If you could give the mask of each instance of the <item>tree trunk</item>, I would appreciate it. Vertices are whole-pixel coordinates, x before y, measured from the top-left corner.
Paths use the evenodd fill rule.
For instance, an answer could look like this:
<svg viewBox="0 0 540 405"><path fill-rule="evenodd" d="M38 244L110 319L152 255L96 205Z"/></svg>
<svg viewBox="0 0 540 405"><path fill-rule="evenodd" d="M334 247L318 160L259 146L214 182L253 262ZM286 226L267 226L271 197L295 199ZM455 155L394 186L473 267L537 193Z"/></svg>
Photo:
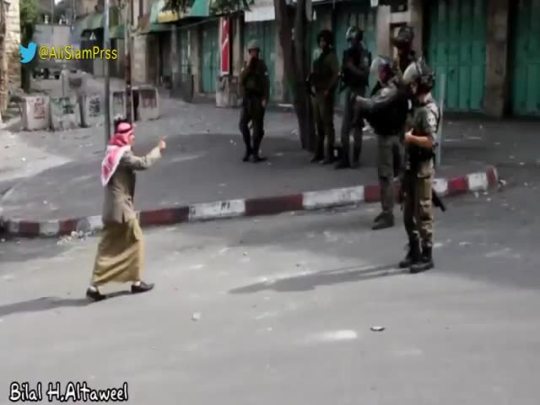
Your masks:
<svg viewBox="0 0 540 405"><path fill-rule="evenodd" d="M274 0L274 4L277 24L279 33L280 43L283 51L284 65L287 82L293 94L293 103L298 122L300 142L303 149L313 150L315 144L314 140L315 136L314 131L312 108L311 99L306 90L305 83L309 70L306 60L306 45L307 28L305 10L305 0L299 0L296 8L294 20L294 41L293 38L293 22L290 18L285 0Z"/></svg>

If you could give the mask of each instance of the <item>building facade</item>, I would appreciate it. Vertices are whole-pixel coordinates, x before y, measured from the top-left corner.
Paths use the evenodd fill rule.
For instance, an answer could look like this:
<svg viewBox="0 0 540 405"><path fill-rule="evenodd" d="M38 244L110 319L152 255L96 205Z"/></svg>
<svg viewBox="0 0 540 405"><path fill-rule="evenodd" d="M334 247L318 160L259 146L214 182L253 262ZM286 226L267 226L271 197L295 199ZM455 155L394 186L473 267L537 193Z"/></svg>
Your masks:
<svg viewBox="0 0 540 405"><path fill-rule="evenodd" d="M366 45L373 55L393 56L390 38L401 25L408 24L415 28L415 48L437 72L436 98L444 95L446 111L462 113L480 113L495 117L512 116L540 117L540 23L540 0L407 0L398 5L372 7L372 2L367 0L337 1L311 0L310 47L315 48L315 35L322 28L329 28L335 33L336 47L340 55L346 45L345 34L348 25L357 25L364 29ZM162 85L166 83L180 94L188 93L214 95L223 91L236 92L236 83L245 55L245 46L250 39L256 39L262 44L262 55L269 68L272 102L290 102L290 93L285 83L283 59L278 37L272 0L258 0L244 13L236 13L228 17L228 71L222 70L223 46L222 18L212 15L209 0L194 0L191 8L181 15L163 10L165 0L134 0L134 13L140 14L141 3L145 10L134 25L136 32L133 43L133 74L137 81Z"/></svg>

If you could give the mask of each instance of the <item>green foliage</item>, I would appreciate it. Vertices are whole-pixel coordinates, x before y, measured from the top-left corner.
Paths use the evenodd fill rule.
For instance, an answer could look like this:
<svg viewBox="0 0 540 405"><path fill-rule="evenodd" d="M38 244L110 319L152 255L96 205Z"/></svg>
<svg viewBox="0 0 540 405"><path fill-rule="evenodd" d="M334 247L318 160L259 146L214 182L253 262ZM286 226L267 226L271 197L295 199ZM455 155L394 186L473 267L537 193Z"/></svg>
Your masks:
<svg viewBox="0 0 540 405"><path fill-rule="evenodd" d="M26 45L32 38L34 27L38 20L39 14L38 9L38 5L37 0L20 0L20 15L21 37L21 42Z"/></svg>

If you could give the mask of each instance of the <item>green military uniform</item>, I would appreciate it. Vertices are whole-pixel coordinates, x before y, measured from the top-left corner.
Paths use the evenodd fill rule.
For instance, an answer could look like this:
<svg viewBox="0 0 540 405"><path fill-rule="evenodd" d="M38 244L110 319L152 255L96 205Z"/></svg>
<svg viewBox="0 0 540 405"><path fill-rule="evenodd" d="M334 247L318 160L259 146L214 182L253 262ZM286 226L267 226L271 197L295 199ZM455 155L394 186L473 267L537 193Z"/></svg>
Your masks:
<svg viewBox="0 0 540 405"><path fill-rule="evenodd" d="M251 154L255 160L260 160L259 153L260 146L264 133L264 119L265 107L262 102L267 102L269 95L269 84L268 71L266 65L262 59L255 58L249 65L245 65L240 74L239 85L240 83L240 93L243 99L239 126L243 137L246 148L246 156L244 160L248 159ZM248 122L252 122L253 128L253 143L252 140Z"/></svg>
<svg viewBox="0 0 540 405"><path fill-rule="evenodd" d="M326 138L326 162L332 162L334 155L334 144L335 140L334 117L335 93L339 76L339 65L337 57L333 49L331 48L322 52L321 54L313 63L311 79L311 84L315 90L314 101L314 112L317 136L315 159L321 160L325 158L324 147Z"/></svg>
<svg viewBox="0 0 540 405"><path fill-rule="evenodd" d="M432 186L434 171L433 150L428 150L415 145L409 145L406 149L406 165L402 183L404 220L405 228L409 238L410 247L420 245L424 252L427 248L431 251L433 243L433 220L432 197ZM438 107L429 95L424 104L415 108L412 123L412 130L414 135L431 137L436 145L440 114Z"/></svg>

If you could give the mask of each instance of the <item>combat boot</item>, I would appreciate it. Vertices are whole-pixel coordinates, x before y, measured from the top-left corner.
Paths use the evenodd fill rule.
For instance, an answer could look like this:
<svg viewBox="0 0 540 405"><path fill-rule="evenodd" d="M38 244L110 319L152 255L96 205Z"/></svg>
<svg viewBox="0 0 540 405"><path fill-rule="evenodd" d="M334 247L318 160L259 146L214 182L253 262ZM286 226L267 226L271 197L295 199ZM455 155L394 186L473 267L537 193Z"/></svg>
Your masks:
<svg viewBox="0 0 540 405"><path fill-rule="evenodd" d="M336 170L345 169L350 168L351 166L347 157L343 157L337 164L335 167Z"/></svg>
<svg viewBox="0 0 540 405"><path fill-rule="evenodd" d="M354 148L353 151L353 161L351 167L357 168L356 167L360 166L360 161L361 149L359 148Z"/></svg>
<svg viewBox="0 0 540 405"><path fill-rule="evenodd" d="M394 216L391 214L383 213L382 215L377 218L372 227L372 230L380 230L390 228L394 226Z"/></svg>
<svg viewBox="0 0 540 405"><path fill-rule="evenodd" d="M432 247L423 247L421 258L419 262L411 265L410 272L414 274L427 271L434 267L434 262L432 256Z"/></svg>
<svg viewBox="0 0 540 405"><path fill-rule="evenodd" d="M242 162L248 162L250 158L252 153L251 149L246 149L245 155L244 156L242 160L244 161Z"/></svg>
<svg viewBox="0 0 540 405"><path fill-rule="evenodd" d="M421 258L421 254L420 247L418 240L411 239L409 242L408 251L406 256L399 264L399 268L402 269L411 268L412 265L420 262Z"/></svg>

